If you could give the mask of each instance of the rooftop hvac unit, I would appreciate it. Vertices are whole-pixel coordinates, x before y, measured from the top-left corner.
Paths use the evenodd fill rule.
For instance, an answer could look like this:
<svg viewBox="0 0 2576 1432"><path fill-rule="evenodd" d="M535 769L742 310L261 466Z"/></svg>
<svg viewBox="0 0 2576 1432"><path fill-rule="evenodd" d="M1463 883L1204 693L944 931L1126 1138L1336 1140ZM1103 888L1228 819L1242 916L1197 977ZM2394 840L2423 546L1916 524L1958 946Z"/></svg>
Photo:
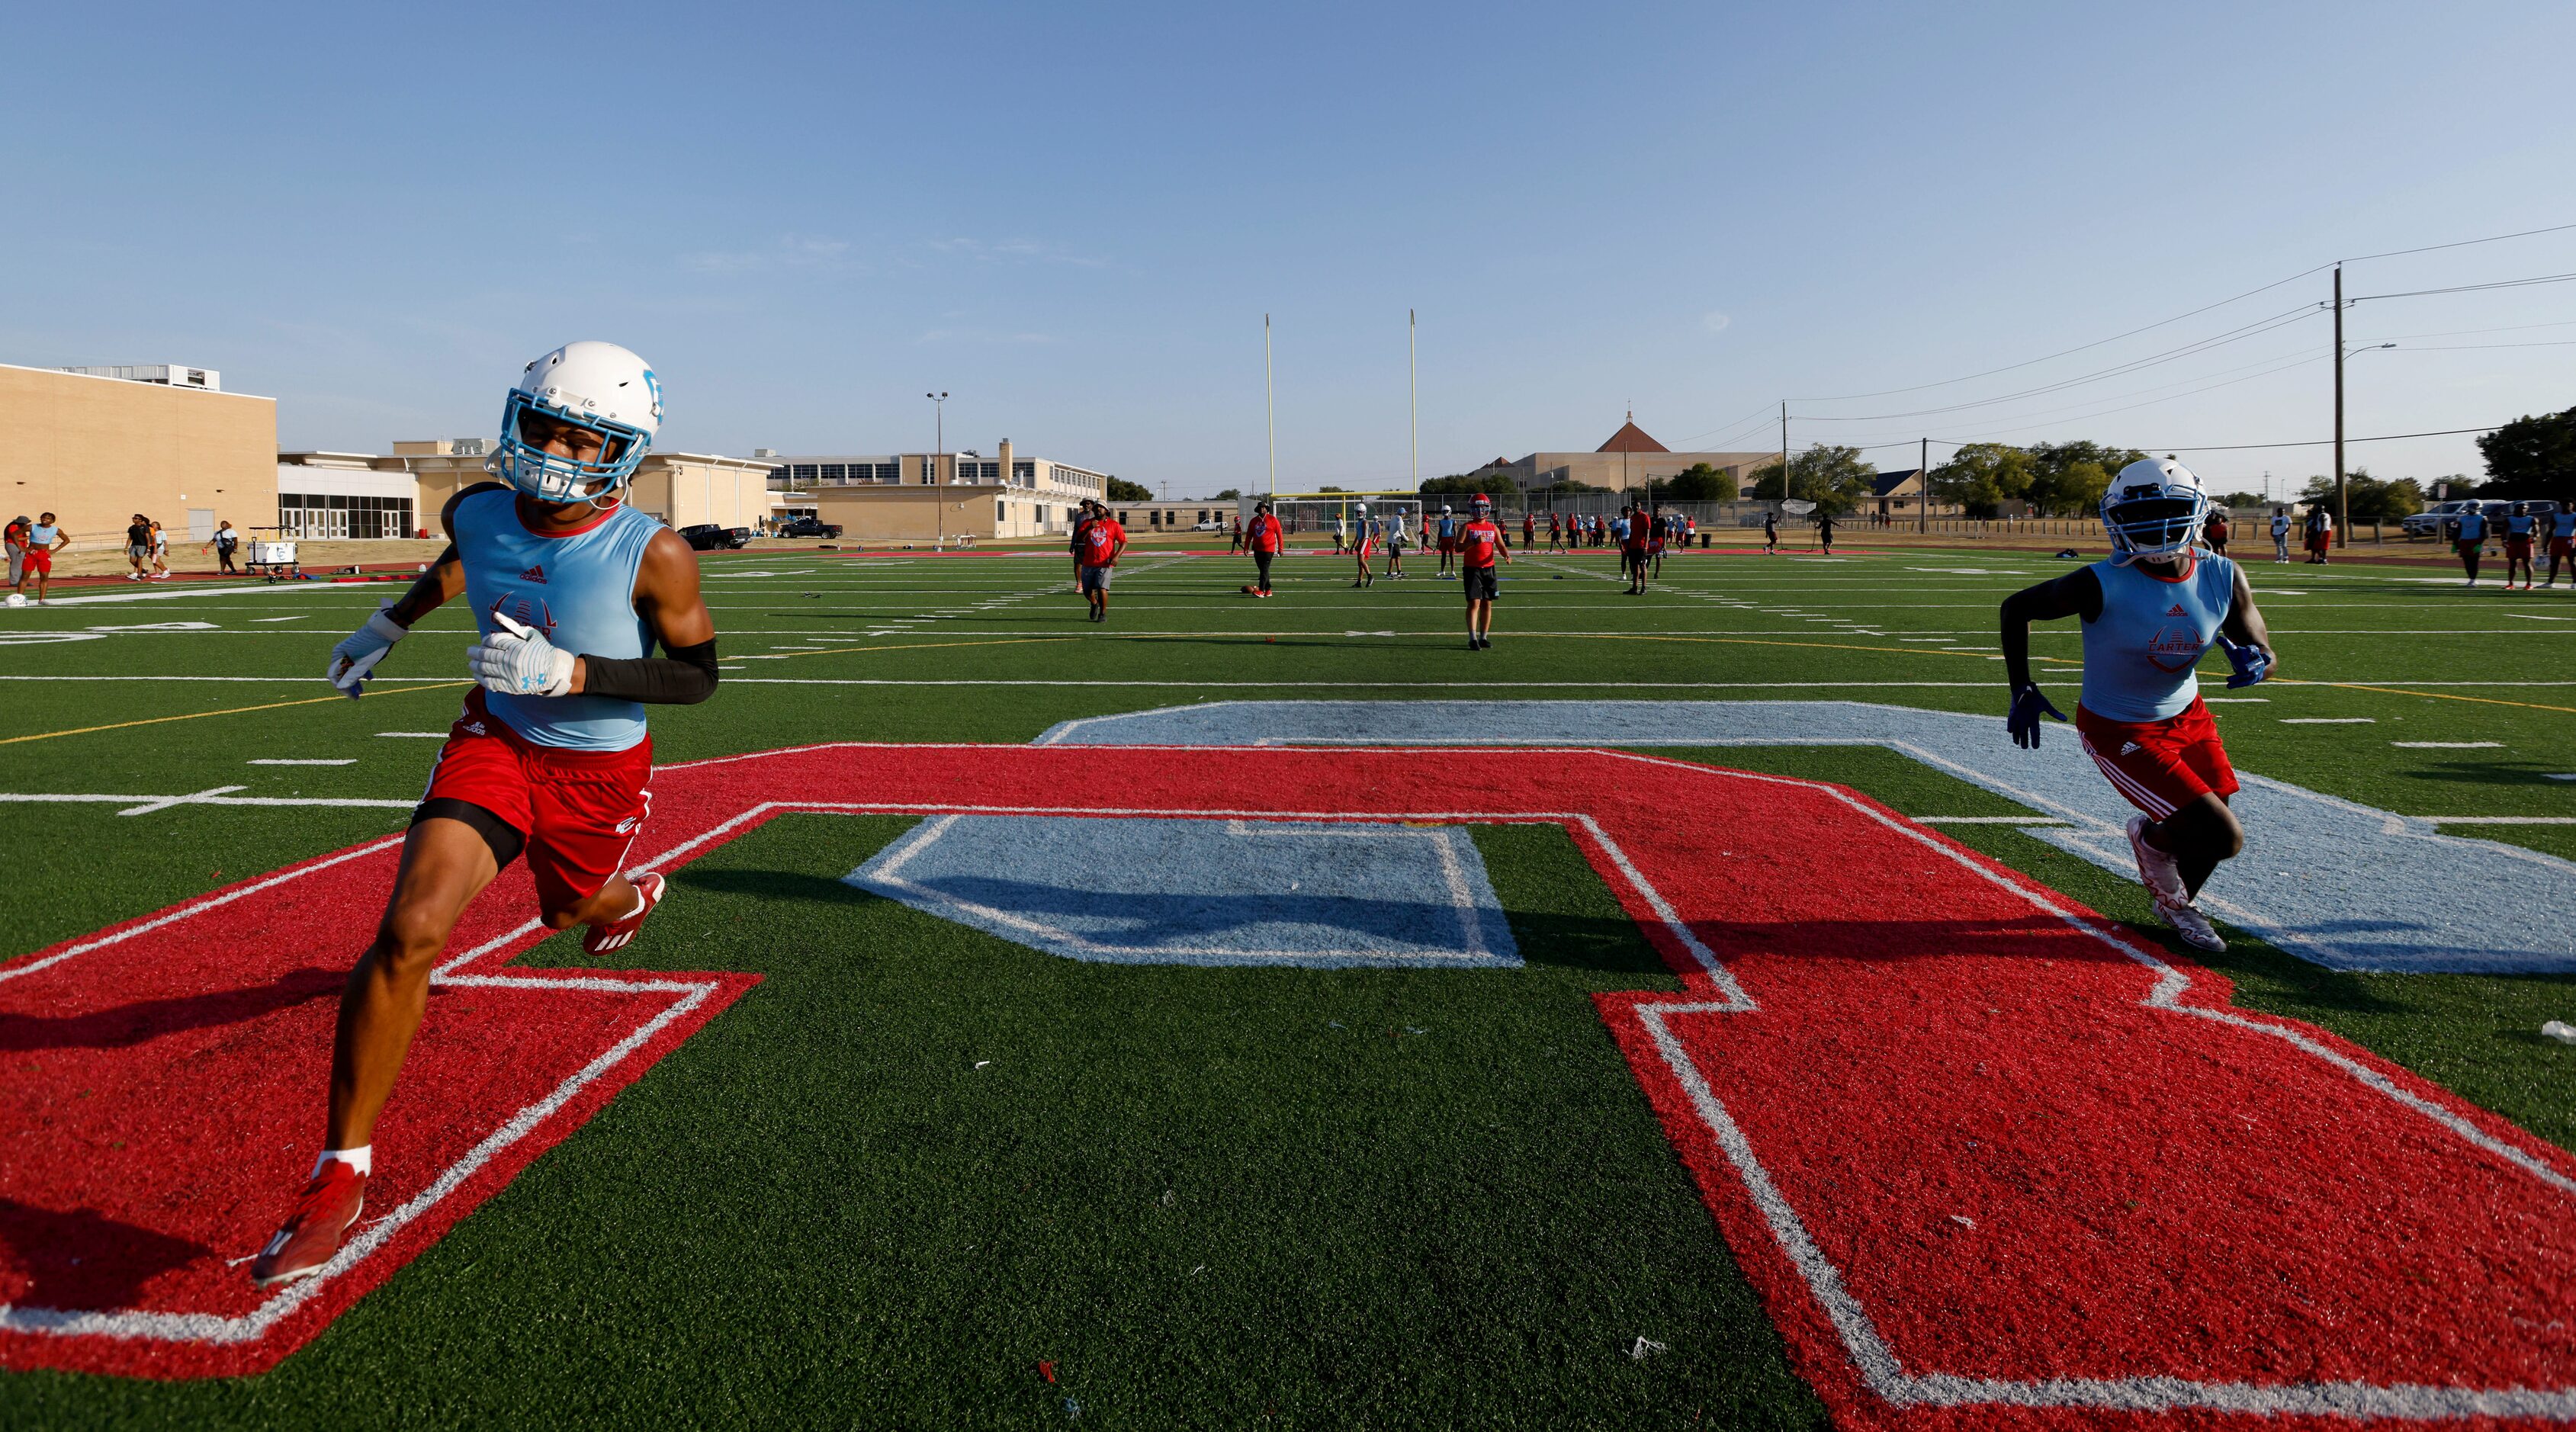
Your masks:
<svg viewBox="0 0 2576 1432"><path fill-rule="evenodd" d="M207 391L221 391L219 371L167 364L161 365L68 366L62 370L71 373L162 385L191 388Z"/></svg>

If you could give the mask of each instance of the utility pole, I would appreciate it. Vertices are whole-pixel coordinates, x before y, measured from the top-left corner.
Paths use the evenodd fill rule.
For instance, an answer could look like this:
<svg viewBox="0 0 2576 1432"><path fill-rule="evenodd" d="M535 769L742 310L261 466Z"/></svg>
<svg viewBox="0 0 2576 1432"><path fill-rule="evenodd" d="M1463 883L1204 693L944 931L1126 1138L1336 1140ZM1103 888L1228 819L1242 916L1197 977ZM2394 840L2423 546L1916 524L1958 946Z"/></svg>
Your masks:
<svg viewBox="0 0 2576 1432"><path fill-rule="evenodd" d="M1412 485L1419 491L1418 430L1418 397L1417 322L1415 311L1408 308L1409 435Z"/></svg>
<svg viewBox="0 0 2576 1432"><path fill-rule="evenodd" d="M1268 437L1269 469L1269 495L1275 504L1276 496L1275 391L1273 381L1271 332L1271 317L1265 312L1264 319L1265 392L1265 406Z"/></svg>
<svg viewBox="0 0 2576 1432"><path fill-rule="evenodd" d="M1790 452L1789 443L1789 423L1786 403L1784 399L1780 405L1781 419L1782 491L1779 498L1785 503L1790 494L1789 473Z"/></svg>
<svg viewBox="0 0 2576 1432"><path fill-rule="evenodd" d="M1918 461L1918 533L1928 534L1928 507L1930 495L1928 459L1928 437L1920 440L1920 455Z"/></svg>
<svg viewBox="0 0 2576 1432"><path fill-rule="evenodd" d="M2333 272L2334 412L2334 450L2333 455L2336 514L2335 545L2340 548L2349 544L2349 523L2345 471L2345 402L2342 275L2339 262Z"/></svg>

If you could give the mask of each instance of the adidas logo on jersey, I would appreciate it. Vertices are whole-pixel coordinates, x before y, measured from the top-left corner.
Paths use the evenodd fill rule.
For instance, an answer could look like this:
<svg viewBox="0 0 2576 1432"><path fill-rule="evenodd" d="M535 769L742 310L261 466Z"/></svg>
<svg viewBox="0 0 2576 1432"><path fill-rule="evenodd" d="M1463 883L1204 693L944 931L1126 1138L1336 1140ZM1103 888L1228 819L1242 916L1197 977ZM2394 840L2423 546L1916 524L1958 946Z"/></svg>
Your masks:
<svg viewBox="0 0 2576 1432"><path fill-rule="evenodd" d="M521 580L545 584L547 579L541 564L532 566L524 571L520 575ZM2175 614L2180 614L2180 610L2177 606Z"/></svg>
<svg viewBox="0 0 2576 1432"><path fill-rule="evenodd" d="M2143 749L2136 741L2127 741L2123 746L2118 754L2122 756L2136 753Z"/></svg>
<svg viewBox="0 0 2576 1432"><path fill-rule="evenodd" d="M2167 615L2171 617L2182 617L2188 615L2183 607L2177 603L2170 608ZM536 579L542 581L543 577L540 573Z"/></svg>

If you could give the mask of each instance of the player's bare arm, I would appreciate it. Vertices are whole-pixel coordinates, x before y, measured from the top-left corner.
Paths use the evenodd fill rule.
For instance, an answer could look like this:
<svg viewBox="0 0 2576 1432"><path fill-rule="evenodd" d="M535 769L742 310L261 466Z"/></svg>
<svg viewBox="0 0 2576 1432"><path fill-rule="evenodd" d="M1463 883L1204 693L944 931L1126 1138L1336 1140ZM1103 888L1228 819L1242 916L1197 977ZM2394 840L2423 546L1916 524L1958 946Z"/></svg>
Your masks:
<svg viewBox="0 0 2576 1432"><path fill-rule="evenodd" d="M702 600L699 569L694 551L676 533L666 530L652 538L640 565L633 598L636 612L669 656L622 660L575 655L569 694L616 695L648 704L695 704L712 695L717 682L714 623Z"/></svg>
<svg viewBox="0 0 2576 1432"><path fill-rule="evenodd" d="M2059 620L2076 615L2091 621L2101 613L2102 595L2099 581L2089 567L2020 590L2005 599L2000 610L2000 647L2005 658L2008 688L2015 693L2033 685L2028 661L2028 629L2030 622Z"/></svg>

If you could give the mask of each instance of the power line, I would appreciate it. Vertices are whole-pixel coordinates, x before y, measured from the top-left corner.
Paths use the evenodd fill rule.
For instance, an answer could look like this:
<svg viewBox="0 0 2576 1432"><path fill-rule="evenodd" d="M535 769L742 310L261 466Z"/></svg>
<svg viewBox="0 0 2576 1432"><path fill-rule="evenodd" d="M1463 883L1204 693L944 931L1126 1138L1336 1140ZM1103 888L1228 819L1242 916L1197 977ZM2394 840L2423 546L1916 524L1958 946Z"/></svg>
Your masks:
<svg viewBox="0 0 2576 1432"><path fill-rule="evenodd" d="M1870 415L1801 415L1807 422L1851 422L1892 420L1959 412L2045 394L2129 373L2247 339L2315 315L2314 305L2303 305L2189 344L2091 373L2042 385L2017 392L1929 409Z"/></svg>
<svg viewBox="0 0 2576 1432"><path fill-rule="evenodd" d="M2543 285L2576 280L2576 272L2493 282L2358 296L2347 301L2351 303L2401 297L2434 295Z"/></svg>
<svg viewBox="0 0 2576 1432"><path fill-rule="evenodd" d="M1792 397L1791 402L1829 402L1890 395L1952 385L2036 365L2112 343L2223 307L2331 268L2333 264L2322 264L2216 302L2106 338L2033 359L1947 380L1870 392L1826 397Z"/></svg>
<svg viewBox="0 0 2576 1432"><path fill-rule="evenodd" d="M2352 263L2501 241L2543 234L2576 230L2576 223L2571 223L2481 238L2358 256L2340 261Z"/></svg>
<svg viewBox="0 0 2576 1432"><path fill-rule="evenodd" d="M2334 440L2329 438L2316 440L2228 445L2190 445L2156 444L2156 449L2169 452L2192 451L2198 452L2310 446L2331 446ZM2344 439L2346 443L2374 442L2426 437L2496 432L2503 424L2464 429L2434 431Z"/></svg>

